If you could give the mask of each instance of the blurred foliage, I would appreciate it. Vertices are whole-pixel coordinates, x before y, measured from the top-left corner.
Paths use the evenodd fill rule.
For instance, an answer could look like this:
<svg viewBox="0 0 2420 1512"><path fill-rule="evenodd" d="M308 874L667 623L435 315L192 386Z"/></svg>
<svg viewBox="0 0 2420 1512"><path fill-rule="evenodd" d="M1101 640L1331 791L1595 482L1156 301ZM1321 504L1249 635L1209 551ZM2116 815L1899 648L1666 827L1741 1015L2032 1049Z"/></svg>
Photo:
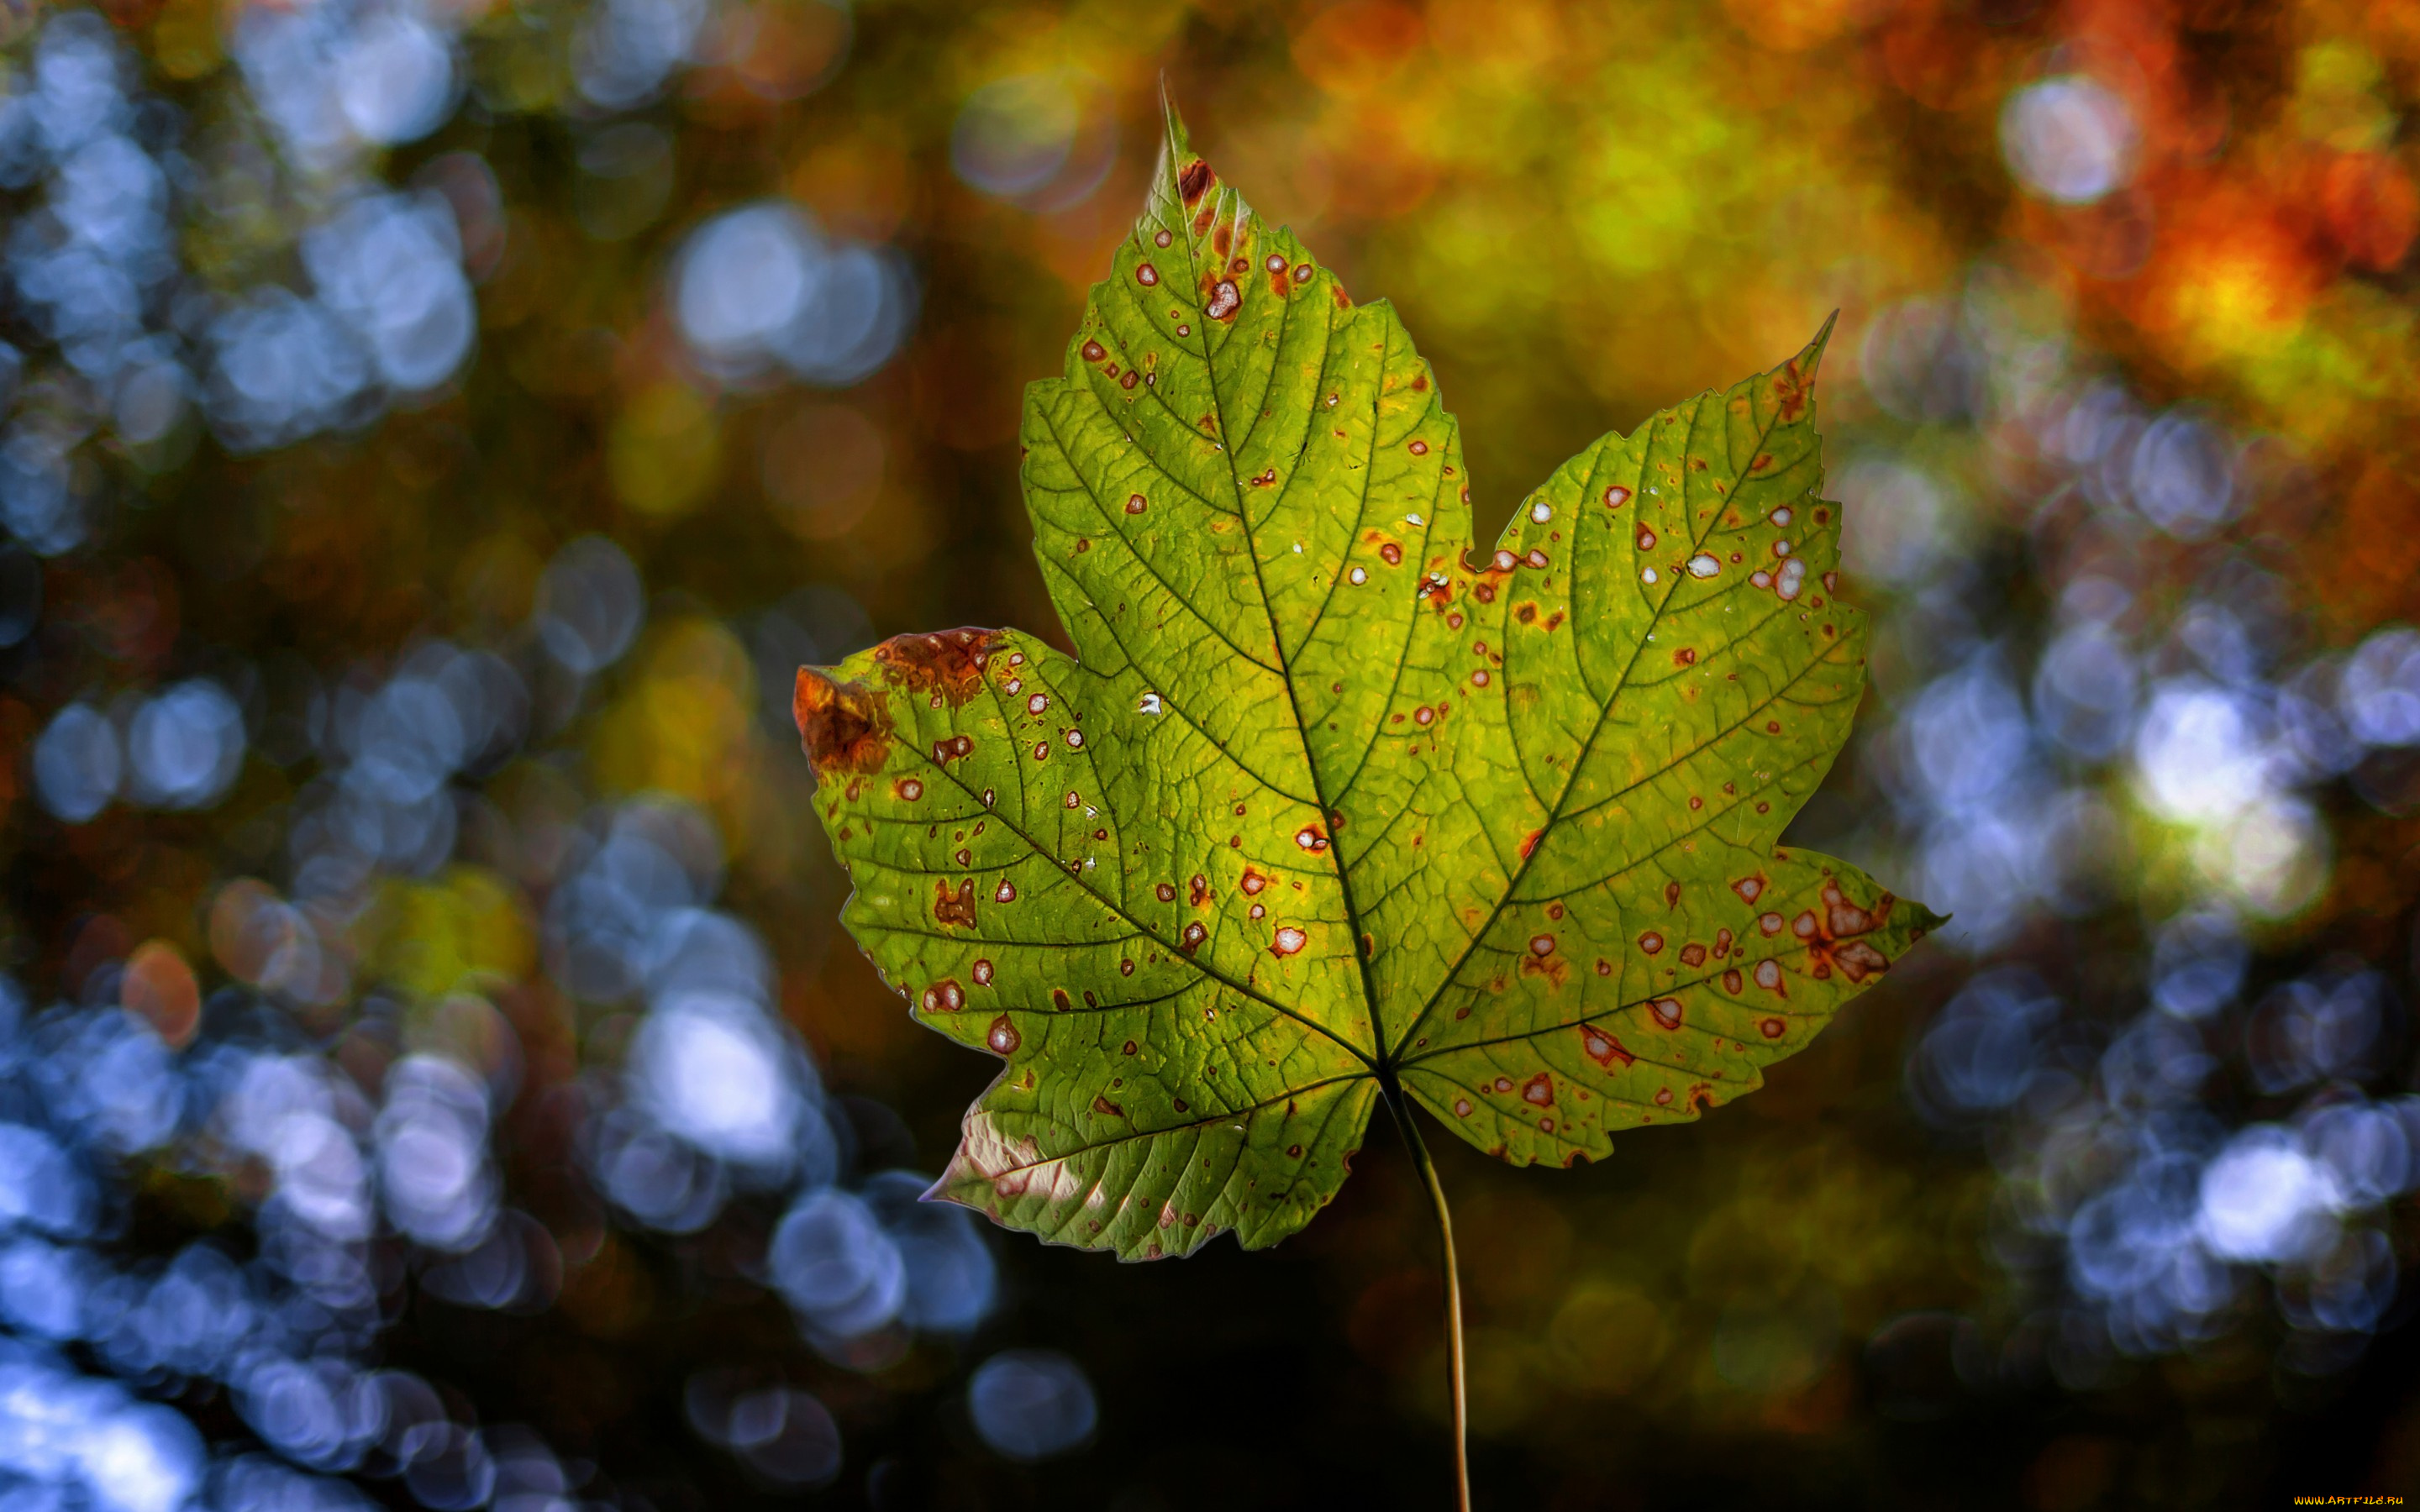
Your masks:
<svg viewBox="0 0 2420 1512"><path fill-rule="evenodd" d="M1840 309L1824 381L1854 596L1878 613L1875 687L1858 741L1795 832L1957 912L1966 930L1865 999L1742 1108L1566 1178L1441 1154L1469 1242L1478 1481L1488 1503L2232 1506L2420 1484L2410 1301L2420 1159L2410 1029L2420 831L2420 383L2414 383L2420 16L2394 0L1746 0L1604 6L1516 0L1300 4L556 3L410 8L452 66L437 96L411 96L411 46L318 105L277 94L315 54L246 54L245 25L386 12L132 0L106 12L154 108L127 117L162 187L103 195L56 247L41 207L68 205L23 109L1 128L16 378L0 455L0 625L8 969L67 1026L118 1007L173 1054L242 1031L320 1056L370 1097L414 1054L496 1089L493 1160L560 1264L559 1287L505 1311L448 1300L435 1250L388 1275L378 1357L445 1382L455 1420L524 1424L594 1475L576 1496L666 1508L794 1500L797 1464L706 1442L683 1391L728 1368L820 1398L845 1444L834 1504L1020 1507L1078 1490L1119 1508L1421 1503L1442 1489L1436 1286L1419 1193L1383 1139L1330 1212L1267 1259L1217 1246L1181 1268L1000 1246L1004 1304L986 1324L846 1343L769 1299L766 1252L787 1189L745 1193L704 1228L638 1218L597 1195L613 1080L667 1011L597 973L585 870L613 835L641 835L770 951L768 1003L812 1051L863 1172L939 1163L986 1069L923 1034L833 932L843 883L814 830L786 704L791 671L910 627L1052 623L1015 490L1020 388L1048 371L1142 192L1162 69L1209 156L1367 299L1396 301L1466 426L1481 529L1593 435L1786 352ZM132 1193L103 1242L131 1267L202 1235L245 1255L272 1162L100 1154ZM430 765L442 807L340 808L346 779L433 728L389 689L478 654L502 722ZM1065 1351L1099 1388L1089 1448L1009 1428L967 1369L1007 1344ZM215 1443L251 1442L225 1392L76 1349L83 1366L178 1403ZM52 11L6 17L11 100L29 99ZM31 1120L43 1067L17 1057L8 1105Z"/></svg>

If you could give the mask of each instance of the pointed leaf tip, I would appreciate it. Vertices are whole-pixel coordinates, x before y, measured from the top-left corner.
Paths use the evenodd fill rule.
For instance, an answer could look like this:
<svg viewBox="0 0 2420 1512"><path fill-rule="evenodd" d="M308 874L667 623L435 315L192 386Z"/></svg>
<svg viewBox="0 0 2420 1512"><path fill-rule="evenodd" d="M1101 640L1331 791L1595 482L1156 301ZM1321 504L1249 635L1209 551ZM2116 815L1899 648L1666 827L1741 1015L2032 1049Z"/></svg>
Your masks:
<svg viewBox="0 0 2420 1512"><path fill-rule="evenodd" d="M1836 308L1811 340L1795 354L1765 375L1772 398L1778 405L1777 417L1781 424L1793 424L1809 416L1814 404L1817 375L1839 315Z"/></svg>
<svg viewBox="0 0 2420 1512"><path fill-rule="evenodd" d="M1164 71L1160 77L1160 98L1163 118L1163 146L1168 161L1179 162L1190 149L1189 136L1175 100L1172 86Z"/></svg>
<svg viewBox="0 0 2420 1512"><path fill-rule="evenodd" d="M1157 222L1170 230L1181 226L1189 219L1193 206L1216 177L1191 144L1165 72L1160 79L1164 134L1144 219Z"/></svg>

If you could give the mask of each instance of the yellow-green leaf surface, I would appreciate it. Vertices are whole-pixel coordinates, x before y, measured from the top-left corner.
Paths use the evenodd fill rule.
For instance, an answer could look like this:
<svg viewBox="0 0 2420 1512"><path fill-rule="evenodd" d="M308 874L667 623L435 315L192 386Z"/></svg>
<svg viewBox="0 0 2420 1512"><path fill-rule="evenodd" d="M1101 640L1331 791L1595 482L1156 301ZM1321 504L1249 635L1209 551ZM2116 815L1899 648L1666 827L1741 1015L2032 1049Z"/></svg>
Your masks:
<svg viewBox="0 0 2420 1512"><path fill-rule="evenodd" d="M1776 842L1843 743L1863 685L1865 621L1835 597L1839 506L1823 501L1813 383L1823 338L1778 368L1593 443L1525 500L1495 548L1476 551L1456 424L1392 308L1359 304L1290 232L1265 224L1194 153L1174 116L1147 207L1068 347L1064 374L1028 389L1023 478L1040 563L1078 656L1013 630L899 637L832 669L801 671L796 706L830 839L855 883L845 923L925 1025L1004 1060L935 1192L1051 1240L1140 1257L1188 1252L1222 1229L1256 1248L1293 1233L1335 1194L1381 1098L1406 1097L1480 1148L1520 1164L1604 1156L1619 1130L1690 1119L1749 1090L1938 920L1843 863Z"/></svg>

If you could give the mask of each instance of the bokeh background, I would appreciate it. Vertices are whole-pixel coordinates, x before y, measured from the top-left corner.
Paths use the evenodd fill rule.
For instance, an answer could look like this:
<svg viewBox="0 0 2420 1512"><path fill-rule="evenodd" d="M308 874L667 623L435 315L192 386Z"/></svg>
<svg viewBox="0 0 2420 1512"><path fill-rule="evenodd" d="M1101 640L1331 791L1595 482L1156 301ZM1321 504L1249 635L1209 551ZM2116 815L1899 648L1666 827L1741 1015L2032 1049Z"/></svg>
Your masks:
<svg viewBox="0 0 2420 1512"><path fill-rule="evenodd" d="M1221 173L1410 324L1461 418L1484 527L1593 434L1776 362L1840 310L1821 392L1854 596L1878 617L1871 694L1853 746L1794 829L1958 918L1751 1100L1577 1172L1511 1171L1441 1140L1467 1265L1477 1481L1486 1506L2260 1507L2297 1494L2420 1491L2420 1115L2412 1026L2420 872L2420 8L2393 0L127 0L95 10L14 0L0 36L0 1506L141 1512L334 1509L1447 1505L1438 1280L1423 1199L1383 1123L1335 1208L1277 1251L1135 1267L1033 1244L914 1201L992 1067L916 1029L833 925L845 885L814 827L787 709L792 671L903 630L1011 622L1056 634L1015 487L1020 386L1049 370L1152 166L1162 71Z"/></svg>

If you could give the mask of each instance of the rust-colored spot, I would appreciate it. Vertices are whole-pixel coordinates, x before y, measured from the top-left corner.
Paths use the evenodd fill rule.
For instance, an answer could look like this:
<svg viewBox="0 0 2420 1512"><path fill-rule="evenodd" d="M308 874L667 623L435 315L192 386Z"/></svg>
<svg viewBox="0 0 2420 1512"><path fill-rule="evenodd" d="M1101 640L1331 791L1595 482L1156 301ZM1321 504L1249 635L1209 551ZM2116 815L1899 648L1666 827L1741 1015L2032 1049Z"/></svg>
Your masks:
<svg viewBox="0 0 2420 1512"><path fill-rule="evenodd" d="M1707 958L1707 950L1704 945L1693 942L1685 946L1681 952L1680 958L1684 965L1693 968L1703 964Z"/></svg>
<svg viewBox="0 0 2420 1512"><path fill-rule="evenodd" d="M1673 653L1673 661L1676 666L1685 667L1694 665L1698 655L1692 648L1683 648Z"/></svg>
<svg viewBox="0 0 2420 1512"><path fill-rule="evenodd" d="M1887 891L1880 893L1870 910L1857 906L1841 892L1837 881L1827 881L1822 888L1823 911L1804 911L1792 923L1793 933L1807 942L1813 964L1810 974L1818 980L1828 980L1834 967L1854 983L1886 971L1892 963L1862 936L1885 926L1897 899Z"/></svg>
<svg viewBox="0 0 2420 1512"><path fill-rule="evenodd" d="M892 682L912 692L938 693L953 707L963 705L981 689L983 673L992 654L1004 639L1001 631L970 627L894 637L874 648L874 659Z"/></svg>
<svg viewBox="0 0 2420 1512"><path fill-rule="evenodd" d="M1786 1035L1788 1026L1785 1020L1777 1017L1770 1017L1761 1021L1759 1026L1761 1034L1768 1040L1776 1040Z"/></svg>
<svg viewBox="0 0 2420 1512"><path fill-rule="evenodd" d="M1205 161L1197 159L1185 166L1179 176L1178 185L1183 201L1188 208L1199 201L1215 179L1214 172Z"/></svg>
<svg viewBox="0 0 2420 1512"><path fill-rule="evenodd" d="M920 1008L928 1012L956 1012L965 1006L965 993L954 979L945 979L927 989L920 1001Z"/></svg>
<svg viewBox="0 0 2420 1512"><path fill-rule="evenodd" d="M794 717L800 733L802 748L819 774L871 774L880 769L889 755L891 722L883 699L861 683L842 683L815 670L802 667L798 672L794 691Z"/></svg>
<svg viewBox="0 0 2420 1512"><path fill-rule="evenodd" d="M946 880L937 881L933 914L938 924L972 929L977 925L977 912L974 881L966 878L960 884L954 897Z"/></svg>
<svg viewBox="0 0 2420 1512"><path fill-rule="evenodd" d="M1862 982L1867 976L1878 974L1887 969L1890 962L1864 940L1850 940L1835 948L1832 955L1841 970L1853 981Z"/></svg>
<svg viewBox="0 0 2420 1512"><path fill-rule="evenodd" d="M1125 1115L1123 1108L1120 1104L1110 1100L1104 1093L1095 1097L1093 1103L1093 1107L1095 1112L1105 1116L1123 1119Z"/></svg>
<svg viewBox="0 0 2420 1512"><path fill-rule="evenodd" d="M1811 376L1802 374L1797 360L1793 358L1785 363L1781 372L1775 377L1774 387L1778 406L1778 417L1782 424L1794 423L1804 414L1811 398L1812 381Z"/></svg>
<svg viewBox="0 0 2420 1512"><path fill-rule="evenodd" d="M1600 1066L1609 1070L1618 1062L1624 1067L1634 1064L1636 1057L1625 1049L1616 1037L1593 1026L1582 1026L1580 1030L1585 1053Z"/></svg>
<svg viewBox="0 0 2420 1512"><path fill-rule="evenodd" d="M1551 1106L1554 1103L1552 1080L1549 1073L1540 1072L1528 1080L1524 1086L1521 1093L1523 1100L1536 1106Z"/></svg>

